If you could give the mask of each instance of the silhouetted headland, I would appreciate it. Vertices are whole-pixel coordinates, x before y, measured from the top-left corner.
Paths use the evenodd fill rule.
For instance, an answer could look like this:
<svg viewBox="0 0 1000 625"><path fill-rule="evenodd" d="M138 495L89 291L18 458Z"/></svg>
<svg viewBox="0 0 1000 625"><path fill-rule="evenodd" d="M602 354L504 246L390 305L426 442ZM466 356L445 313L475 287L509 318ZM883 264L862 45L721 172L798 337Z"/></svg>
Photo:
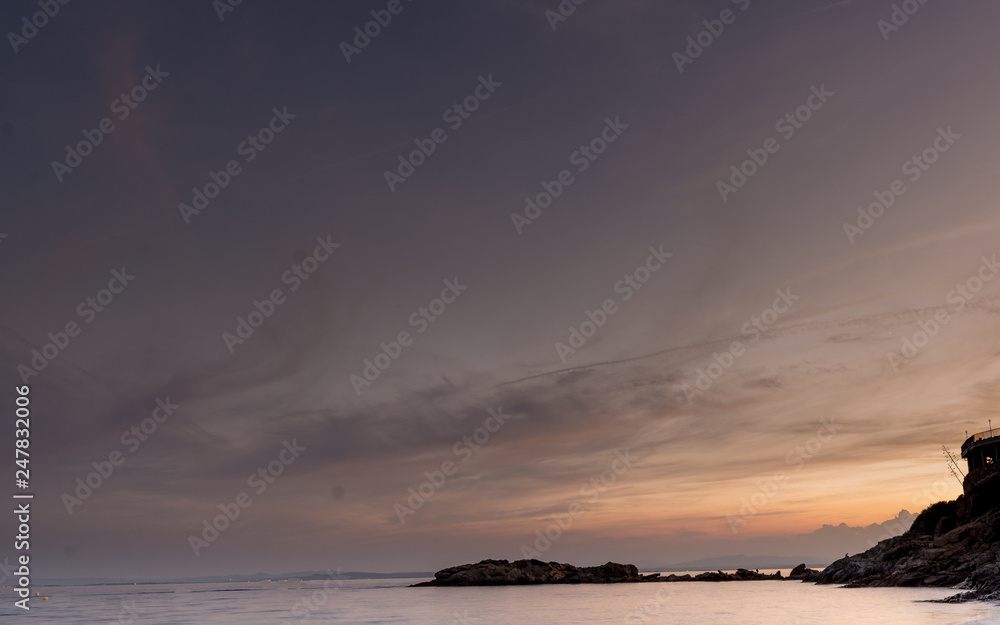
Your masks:
<svg viewBox="0 0 1000 625"><path fill-rule="evenodd" d="M820 573L807 577L807 581L825 584L844 584L850 587L904 586L951 587L965 591L946 600L954 602L977 600L1000 601L1000 430L972 435L962 447L962 457L968 460L970 470L963 483L964 493L957 500L937 503L924 510L906 533L880 542L868 551L836 561Z"/></svg>

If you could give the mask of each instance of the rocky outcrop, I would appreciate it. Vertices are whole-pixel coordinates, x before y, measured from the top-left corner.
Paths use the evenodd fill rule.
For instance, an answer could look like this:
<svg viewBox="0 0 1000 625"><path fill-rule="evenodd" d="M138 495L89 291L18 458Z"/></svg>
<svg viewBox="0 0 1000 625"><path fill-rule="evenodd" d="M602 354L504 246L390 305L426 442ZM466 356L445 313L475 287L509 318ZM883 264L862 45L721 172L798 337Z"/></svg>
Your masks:
<svg viewBox="0 0 1000 625"><path fill-rule="evenodd" d="M417 586L485 586L551 584L585 584L638 582L644 579L635 566L609 562L603 565L594 567L581 567L553 562L544 562L532 559L512 562L505 560L484 560L475 564L468 564L444 569L436 573L434 580L413 585Z"/></svg>
<svg viewBox="0 0 1000 625"><path fill-rule="evenodd" d="M752 571L745 569L739 569L734 573L726 573L722 571L708 572L694 576L690 581L703 582L753 581L778 580L783 579L781 572L779 571L771 575L763 574L758 571ZM667 580L668 581L689 581L683 579Z"/></svg>
<svg viewBox="0 0 1000 625"><path fill-rule="evenodd" d="M885 540L866 552L838 560L821 572L805 576L805 580L825 584L844 584L850 587L895 586L953 587L967 591L948 600L955 601L1000 599L1000 473L994 472L987 475L977 475L975 481L966 480L965 493L956 500L934 504L919 515L910 530L900 536Z"/></svg>
<svg viewBox="0 0 1000 625"><path fill-rule="evenodd" d="M780 571L770 575L739 568L735 573L708 572L693 576L672 574L664 577L657 573L642 576L634 565L609 562L603 565L594 567L577 567L572 565L536 560L520 560L513 562L505 560L484 560L478 563L462 565L441 570L434 575L436 579L413 586L485 586L551 584L593 584L659 582L717 582L779 580L783 579Z"/></svg>
<svg viewBox="0 0 1000 625"><path fill-rule="evenodd" d="M771 575L759 573L759 570L751 571L747 569L739 569L734 573L727 573L722 571L706 572L693 576L689 574L682 575L672 574L663 576L659 573L644 576L638 581L649 582L715 582L748 581L783 580L780 570Z"/></svg>
<svg viewBox="0 0 1000 625"><path fill-rule="evenodd" d="M804 563L795 567L790 573L787 579L792 580L804 580L819 573L820 572L809 568Z"/></svg>

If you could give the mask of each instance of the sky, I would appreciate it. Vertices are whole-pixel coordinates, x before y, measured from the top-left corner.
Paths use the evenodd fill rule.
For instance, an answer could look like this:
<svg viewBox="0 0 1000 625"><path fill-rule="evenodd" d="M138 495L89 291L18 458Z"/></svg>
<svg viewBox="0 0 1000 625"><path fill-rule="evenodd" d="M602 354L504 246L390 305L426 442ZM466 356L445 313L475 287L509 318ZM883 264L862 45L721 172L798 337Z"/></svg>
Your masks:
<svg viewBox="0 0 1000 625"><path fill-rule="evenodd" d="M32 499L31 555L39 577L154 578L297 570L429 571L479 559L535 557L579 564L643 560L669 563L741 553L829 558L864 549L876 525L962 492L942 451L989 427L1000 392L996 185L1000 140L994 3L791 0L569 2L522 0L467 2L274 2L70 3L29 25L41 5L18 0L0 8L8 48L1 55L0 152L5 200L0 211L0 395L5 422L0 464L14 472L16 401L25 385L30 407L30 485ZM18 556L5 537L0 558Z"/></svg>

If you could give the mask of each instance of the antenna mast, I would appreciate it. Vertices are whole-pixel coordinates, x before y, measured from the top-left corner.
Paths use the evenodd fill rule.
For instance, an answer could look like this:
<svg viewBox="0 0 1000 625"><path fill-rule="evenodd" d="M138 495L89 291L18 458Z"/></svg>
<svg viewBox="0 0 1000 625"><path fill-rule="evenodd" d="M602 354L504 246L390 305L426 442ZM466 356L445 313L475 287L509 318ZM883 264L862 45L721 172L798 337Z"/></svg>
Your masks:
<svg viewBox="0 0 1000 625"><path fill-rule="evenodd" d="M948 460L948 467L950 471L959 483L964 489L964 479L965 475L962 471L953 453L948 448L946 445L942 445L943 454L945 455Z"/></svg>

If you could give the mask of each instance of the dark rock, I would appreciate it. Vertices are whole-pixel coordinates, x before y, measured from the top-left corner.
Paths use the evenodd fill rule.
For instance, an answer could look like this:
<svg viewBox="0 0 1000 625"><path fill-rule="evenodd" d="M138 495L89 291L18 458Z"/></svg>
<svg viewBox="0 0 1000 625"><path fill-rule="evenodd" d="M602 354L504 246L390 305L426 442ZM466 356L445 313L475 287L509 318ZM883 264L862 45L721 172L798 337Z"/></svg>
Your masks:
<svg viewBox="0 0 1000 625"><path fill-rule="evenodd" d="M794 580L803 580L810 576L818 575L818 571L808 568L804 563L795 567L790 573L787 579Z"/></svg>
<svg viewBox="0 0 1000 625"><path fill-rule="evenodd" d="M921 513L907 532L900 536L882 541L868 551L836 561L820 573L805 576L805 580L825 584L844 584L850 587L898 586L953 587L967 591L947 601L1000 600L1000 473L994 472L967 477L964 494L954 501L934 504Z"/></svg>
<svg viewBox="0 0 1000 625"><path fill-rule="evenodd" d="M690 574L686 574L682 576L679 576L675 574L671 574L665 577L661 577L658 581L671 582L688 582L694 580Z"/></svg>
<svg viewBox="0 0 1000 625"><path fill-rule="evenodd" d="M636 566L609 562L603 565L594 567L581 567L553 562L544 562L532 559L512 562L505 560L484 560L476 564L468 564L444 569L436 573L434 580L418 584L414 586L492 586L511 585L556 584L621 583L644 581L651 578L640 576Z"/></svg>
<svg viewBox="0 0 1000 625"><path fill-rule="evenodd" d="M520 560L512 562L505 560L484 560L475 564L468 564L444 569L436 573L434 580L420 583L413 586L488 586L550 584L577 584L667 582L689 582L693 581L712 582L779 580L783 579L780 571L770 575L739 568L734 574L720 571L703 573L693 577L688 574L681 576L674 574L663 576L658 573L641 576L634 565L619 564L610 562L597 567L576 567L572 565L536 560Z"/></svg>

